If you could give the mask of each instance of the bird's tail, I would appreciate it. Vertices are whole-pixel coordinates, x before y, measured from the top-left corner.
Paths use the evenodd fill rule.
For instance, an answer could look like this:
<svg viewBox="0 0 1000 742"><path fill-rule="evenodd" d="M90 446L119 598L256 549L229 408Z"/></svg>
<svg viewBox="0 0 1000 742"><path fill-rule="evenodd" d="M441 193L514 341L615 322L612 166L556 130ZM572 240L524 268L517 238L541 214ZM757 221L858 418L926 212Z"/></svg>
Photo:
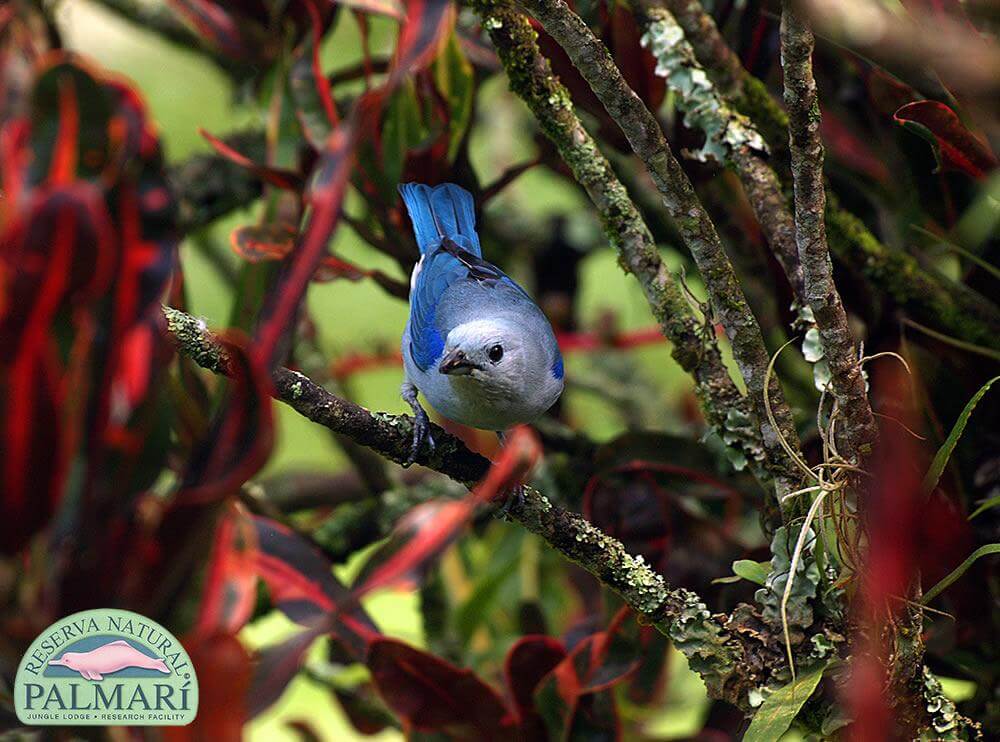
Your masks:
<svg viewBox="0 0 1000 742"><path fill-rule="evenodd" d="M412 221L419 248L422 254L437 247L444 238L448 238L475 255L481 257L481 249L475 227L475 215L473 198L469 192L457 185L448 183L433 187L416 183L400 184L399 189Z"/></svg>

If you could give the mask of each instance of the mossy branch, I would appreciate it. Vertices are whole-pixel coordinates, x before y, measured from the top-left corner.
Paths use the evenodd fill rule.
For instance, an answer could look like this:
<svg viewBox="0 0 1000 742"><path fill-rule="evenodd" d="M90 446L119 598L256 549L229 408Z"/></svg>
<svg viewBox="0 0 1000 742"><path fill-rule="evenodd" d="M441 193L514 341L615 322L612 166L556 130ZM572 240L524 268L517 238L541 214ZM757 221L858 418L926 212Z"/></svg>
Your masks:
<svg viewBox="0 0 1000 742"><path fill-rule="evenodd" d="M713 309L731 341L734 355L747 387L758 427L761 432L770 470L774 476L779 497L798 489L801 479L779 438L779 432L771 427L765 407L764 393L769 356L759 325L748 304L734 270L712 222L664 137L658 122L642 101L629 87L605 46L563 0L521 0L520 4L539 20L546 30L563 48L602 104L624 133L633 150L649 171L666 208L695 260L707 288ZM772 378L769 389L772 408L781 434L794 451L798 448L798 438L790 408L785 402L778 381Z"/></svg>
<svg viewBox="0 0 1000 742"><path fill-rule="evenodd" d="M913 256L883 244L858 217L841 207L828 188L826 211L829 250L834 258L859 273L881 293L916 320L960 340L991 348L1000 348L1000 307L962 287L926 271ZM653 6L662 5L672 13L711 79L739 112L749 117L771 149L771 160L779 173L788 169L788 118L786 112L761 81L745 69L699 0L641 0Z"/></svg>
<svg viewBox="0 0 1000 742"><path fill-rule="evenodd" d="M630 554L623 545L577 514L557 506L535 489L527 486L524 498L508 507L507 515L618 593L636 613L674 641L703 678L712 695L745 707L747 692L755 680L742 658L747 650L741 639L723 629L725 617L713 616L696 593L671 586L640 557ZM272 373L273 395L305 417L337 433L345 435L399 464L407 459L412 438L413 418L371 411L332 394L303 374L280 367ZM202 367L221 375L229 375L231 362L225 350L201 320L176 309L165 307L166 328L180 351ZM435 451L429 456L421 455L417 462L470 487L486 475L491 463L438 426L434 426Z"/></svg>
<svg viewBox="0 0 1000 742"><path fill-rule="evenodd" d="M737 173L756 217L775 256L781 265L797 297L801 298L803 289L799 256L796 248L794 222L778 177L766 160L768 146L752 121L733 107L708 76L674 16L656 0L637 0L634 4L639 25L643 32L642 44L651 51L657 61L656 74L664 78L674 94L677 107L684 112L686 125L705 133L706 143L695 155L699 160L711 157L720 164L731 166Z"/></svg>
<svg viewBox="0 0 1000 742"><path fill-rule="evenodd" d="M784 75L784 97L788 112L792 177L794 190L796 240L803 277L804 301L810 308L818 330L825 358L830 370L832 387L841 421L838 452L848 461L859 463L871 453L877 436L877 430L860 364L860 355L833 277L833 268L826 240L823 171L824 152L819 132L821 117L817 89L812 70L814 39L810 30L786 0L783 6L781 25L781 56Z"/></svg>

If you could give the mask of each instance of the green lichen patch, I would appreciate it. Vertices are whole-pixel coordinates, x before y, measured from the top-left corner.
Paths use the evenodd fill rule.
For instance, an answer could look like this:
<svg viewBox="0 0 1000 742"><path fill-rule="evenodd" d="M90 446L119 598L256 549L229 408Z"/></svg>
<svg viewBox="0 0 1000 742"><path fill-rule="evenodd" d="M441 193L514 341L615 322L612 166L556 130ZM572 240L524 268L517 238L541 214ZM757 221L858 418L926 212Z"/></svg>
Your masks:
<svg viewBox="0 0 1000 742"><path fill-rule="evenodd" d="M656 74L664 78L675 95L678 108L684 112L684 120L687 127L703 130L706 139L703 146L692 154L697 160L706 161L711 158L722 164L729 163L734 151L745 147L763 153L768 151L765 141L748 118L731 107L723 99L696 58L694 51L673 16L659 9L651 17L641 41L643 46L650 49L657 61Z"/></svg>
<svg viewBox="0 0 1000 742"><path fill-rule="evenodd" d="M771 546L772 555L770 572L764 587L756 592L755 598L761 607L764 621L779 627L782 622L780 605L789 578L792 558L799 532L795 527L781 526L775 532ZM814 620L812 602L816 598L821 574L812 553L815 536L811 529L808 533L802 555L798 562L791 592L787 605L786 612L790 632L794 639L796 629L801 631L812 625Z"/></svg>

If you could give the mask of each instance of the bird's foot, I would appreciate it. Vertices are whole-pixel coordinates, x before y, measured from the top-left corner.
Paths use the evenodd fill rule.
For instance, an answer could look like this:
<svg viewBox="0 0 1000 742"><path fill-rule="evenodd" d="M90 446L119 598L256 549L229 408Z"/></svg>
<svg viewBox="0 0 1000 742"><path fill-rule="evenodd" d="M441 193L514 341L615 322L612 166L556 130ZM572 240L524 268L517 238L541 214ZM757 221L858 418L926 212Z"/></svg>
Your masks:
<svg viewBox="0 0 1000 742"><path fill-rule="evenodd" d="M401 464L405 468L411 466L417 459L425 443L429 455L434 453L436 446L431 430L429 417L417 399L415 389L410 390L404 387L403 394L404 400L410 405L414 415L412 444L406 461Z"/></svg>
<svg viewBox="0 0 1000 742"><path fill-rule="evenodd" d="M526 499L526 491L524 485L518 484L508 490L502 502L496 512L497 516L504 520L512 520L511 513L512 509L519 509L523 507Z"/></svg>

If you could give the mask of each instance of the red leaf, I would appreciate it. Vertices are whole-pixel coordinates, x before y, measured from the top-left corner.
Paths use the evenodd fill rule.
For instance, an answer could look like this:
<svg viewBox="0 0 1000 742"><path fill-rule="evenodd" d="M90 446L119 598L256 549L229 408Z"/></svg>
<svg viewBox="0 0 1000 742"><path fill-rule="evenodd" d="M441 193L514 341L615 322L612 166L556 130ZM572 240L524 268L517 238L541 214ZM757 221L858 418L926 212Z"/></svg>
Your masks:
<svg viewBox="0 0 1000 742"><path fill-rule="evenodd" d="M252 614L256 599L257 569L257 536L253 522L241 508L234 503L229 503L218 524L206 574L199 614L193 631L197 636L207 637L219 632L234 634L242 629Z"/></svg>
<svg viewBox="0 0 1000 742"><path fill-rule="evenodd" d="M505 662L505 679L514 705L521 713L534 708L533 694L541 680L559 664L568 655L562 643L554 638L542 635L522 636L508 651Z"/></svg>
<svg viewBox="0 0 1000 742"><path fill-rule="evenodd" d="M314 642L329 631L333 620L330 616L319 618L312 627L262 651L258 655L249 694L250 706L248 710L249 718L254 718L276 701L299 671L308 650Z"/></svg>
<svg viewBox="0 0 1000 742"><path fill-rule="evenodd" d="M249 41L245 39L235 17L218 4L209 0L167 0L202 36L228 55L240 59L254 57Z"/></svg>
<svg viewBox="0 0 1000 742"><path fill-rule="evenodd" d="M386 702L405 722L407 727L420 731L440 731L456 739L476 739L495 740L510 739L513 731L513 719L497 692L468 669L459 668L429 653L416 649L396 640L386 638L374 642L370 649L367 663L377 689Z"/></svg>
<svg viewBox="0 0 1000 742"><path fill-rule="evenodd" d="M551 733L571 739L593 733L603 737L609 735L616 739L619 732L617 713L611 688L630 677L639 667L638 647L623 634L622 629L626 620L630 620L630 610L626 607L620 610L606 630L589 636L578 644L539 684L535 697Z"/></svg>
<svg viewBox="0 0 1000 742"><path fill-rule="evenodd" d="M3 552L17 551L48 519L57 505L74 443L79 443L77 428L86 412L93 357L94 321L88 310L96 297L108 289L116 248L101 194L91 185L81 183L59 188L31 200L23 216L14 219L0 235L0 275L3 279L4 303L0 317L0 446L4 454L0 459L0 529ZM68 353L61 352L56 341L56 326L73 328L72 346ZM74 393L83 396L84 403L66 407L71 382L76 382ZM95 421L102 426L103 415Z"/></svg>
<svg viewBox="0 0 1000 742"><path fill-rule="evenodd" d="M310 19L310 30L295 53L289 76L290 87L300 125L306 138L317 150L322 149L333 127L340 123L327 76L322 71L320 60L320 51L323 29L322 20L313 0L304 0Z"/></svg>
<svg viewBox="0 0 1000 742"><path fill-rule="evenodd" d="M273 603L292 620L304 624L326 614L337 613L331 629L353 657L359 661L365 657L368 645L380 633L374 623L358 604L356 599L333 574L331 563L310 544L293 532L276 522L255 516L253 520L257 532L259 548L256 554L256 572L267 586Z"/></svg>
<svg viewBox="0 0 1000 742"><path fill-rule="evenodd" d="M540 454L540 444L528 427L521 426L514 430L501 452L500 458L493 464L485 477L464 500L442 503L429 503L414 509L401 524L401 530L407 532L406 541L368 575L359 577L359 583L354 592L359 597L373 590L390 584L413 572L444 549L471 518L477 506L492 499L516 484L520 483L536 462Z"/></svg>
<svg viewBox="0 0 1000 742"><path fill-rule="evenodd" d="M59 127L54 146L48 179L53 185L65 185L76 177L79 137L79 111L72 76L59 77Z"/></svg>
<svg viewBox="0 0 1000 742"><path fill-rule="evenodd" d="M301 239L279 279L271 289L255 339L255 354L264 363L271 367L278 362L278 350L282 339L292 324L306 290L322 258L330 238L339 220L341 207L354 159L353 155L355 127L346 121L333 132L314 171L313 183L309 195L312 212Z"/></svg>
<svg viewBox="0 0 1000 742"><path fill-rule="evenodd" d="M268 371L246 352L242 344L227 341L226 348L230 360L229 369L232 378L228 396L216 415L211 429L205 439L191 455L176 502L186 504L212 502L234 494L267 461L273 442L273 423L270 393L271 381Z"/></svg>
<svg viewBox="0 0 1000 742"><path fill-rule="evenodd" d="M293 171L261 164L255 162L236 150L225 142L204 130L199 128L199 133L206 139L219 155L248 170L260 179L279 188L295 192L301 192L304 184L301 176Z"/></svg>
<svg viewBox="0 0 1000 742"><path fill-rule="evenodd" d="M978 179L984 178L997 166L997 159L987 143L967 129L952 109L945 104L935 101L925 100L907 104L896 111L894 115L895 120L928 141L934 150L939 167L963 172Z"/></svg>
<svg viewBox="0 0 1000 742"><path fill-rule="evenodd" d="M242 738L243 727L247 718L246 705L252 674L251 658L241 642L231 633L218 633L204 637L185 637L183 643L194 665L199 684L199 704L197 716L191 724L183 727L162 727L163 738L168 742L194 742L202 740L237 740Z"/></svg>
<svg viewBox="0 0 1000 742"><path fill-rule="evenodd" d="M294 247L295 235L295 230L284 224L263 224L261 225L246 225L238 227L231 233L230 240L233 251L242 258L252 263L282 259L290 253Z"/></svg>
<svg viewBox="0 0 1000 742"><path fill-rule="evenodd" d="M407 4L407 19L401 28L394 55L389 85L393 86L404 76L415 72L429 63L433 59L454 23L455 17L455 10L451 0L410 0Z"/></svg>
<svg viewBox="0 0 1000 742"><path fill-rule="evenodd" d="M368 271L335 256L324 256L313 278L315 282L323 283L342 278L352 281L358 281L366 277L374 275L374 271Z"/></svg>

